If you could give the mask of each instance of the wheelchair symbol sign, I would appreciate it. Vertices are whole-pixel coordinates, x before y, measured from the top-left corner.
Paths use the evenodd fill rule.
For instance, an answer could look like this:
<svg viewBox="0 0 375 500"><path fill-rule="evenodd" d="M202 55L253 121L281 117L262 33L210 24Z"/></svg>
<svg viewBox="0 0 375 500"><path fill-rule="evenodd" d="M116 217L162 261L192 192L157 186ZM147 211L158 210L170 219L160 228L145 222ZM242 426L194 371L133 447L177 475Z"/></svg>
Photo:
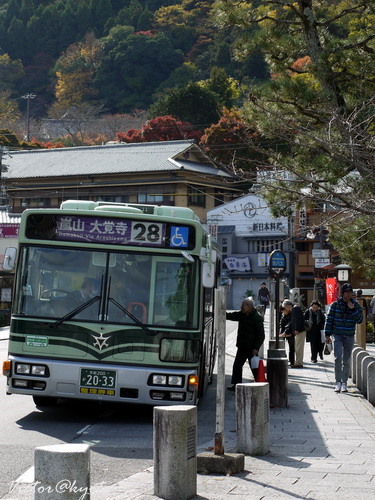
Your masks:
<svg viewBox="0 0 375 500"><path fill-rule="evenodd" d="M172 226L171 229L170 242L170 246L173 247L187 247L188 245L189 228L187 227Z"/></svg>

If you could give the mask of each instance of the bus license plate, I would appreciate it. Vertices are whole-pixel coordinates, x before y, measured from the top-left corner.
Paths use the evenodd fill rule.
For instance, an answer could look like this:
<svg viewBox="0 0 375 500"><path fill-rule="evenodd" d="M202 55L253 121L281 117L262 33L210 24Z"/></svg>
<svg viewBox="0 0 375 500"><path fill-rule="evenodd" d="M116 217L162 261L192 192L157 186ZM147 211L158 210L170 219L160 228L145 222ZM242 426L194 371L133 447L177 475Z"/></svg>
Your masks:
<svg viewBox="0 0 375 500"><path fill-rule="evenodd" d="M116 371L107 370L91 369L81 369L80 393L87 394L115 395L116 375Z"/></svg>

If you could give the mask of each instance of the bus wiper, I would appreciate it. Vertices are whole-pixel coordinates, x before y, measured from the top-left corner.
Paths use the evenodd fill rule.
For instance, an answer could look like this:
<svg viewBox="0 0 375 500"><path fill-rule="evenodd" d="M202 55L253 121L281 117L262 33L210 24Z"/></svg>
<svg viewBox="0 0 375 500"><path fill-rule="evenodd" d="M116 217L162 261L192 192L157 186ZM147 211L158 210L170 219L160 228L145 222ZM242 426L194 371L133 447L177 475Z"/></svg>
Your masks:
<svg viewBox="0 0 375 500"><path fill-rule="evenodd" d="M155 336L158 333L153 330L150 329L146 326L124 307L118 302L114 299L110 297L109 296L109 301L111 302L117 307L134 321L137 325L141 327L143 331L149 335Z"/></svg>
<svg viewBox="0 0 375 500"><path fill-rule="evenodd" d="M91 305L98 301L102 297L98 296L95 296L86 302L80 305L64 316L53 323L49 323L49 327L54 328L58 327L61 324L65 321L72 319L73 317Z"/></svg>

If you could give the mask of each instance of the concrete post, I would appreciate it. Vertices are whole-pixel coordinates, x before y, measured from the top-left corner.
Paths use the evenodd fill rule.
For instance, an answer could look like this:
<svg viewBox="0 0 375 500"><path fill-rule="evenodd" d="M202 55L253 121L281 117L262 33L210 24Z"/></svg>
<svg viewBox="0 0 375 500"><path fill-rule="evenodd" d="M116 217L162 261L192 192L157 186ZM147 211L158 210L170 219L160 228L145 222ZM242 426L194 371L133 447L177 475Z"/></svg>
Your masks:
<svg viewBox="0 0 375 500"><path fill-rule="evenodd" d="M375 405L375 360L369 364L367 368L367 400L373 405Z"/></svg>
<svg viewBox="0 0 375 500"><path fill-rule="evenodd" d="M267 379L269 384L270 398L270 405L274 407L288 407L288 359L284 357L280 357L276 358L267 358Z"/></svg>
<svg viewBox="0 0 375 500"><path fill-rule="evenodd" d="M34 463L35 465L35 500L49 500L90 499L90 449L88 445L82 444L62 444L39 447L35 449Z"/></svg>
<svg viewBox="0 0 375 500"><path fill-rule="evenodd" d="M186 500L197 494L197 468L196 445L197 423L197 407L180 405L171 407L154 407L154 434L153 438L154 458L154 494L165 500Z"/></svg>
<svg viewBox="0 0 375 500"><path fill-rule="evenodd" d="M352 380L355 385L357 380L356 375L357 357L360 352L363 352L363 349L359 346L355 347L354 347L351 354L351 370L350 368L351 376Z"/></svg>
<svg viewBox="0 0 375 500"><path fill-rule="evenodd" d="M349 378L353 378L352 372L354 364L354 358L353 360L354 354L354 349L358 347L361 347L355 342L354 341L353 349L351 355L351 361L349 374Z"/></svg>
<svg viewBox="0 0 375 500"><path fill-rule="evenodd" d="M365 351L363 350L357 354L356 361L356 384L357 388L361 391L362 383L362 376L361 371L362 363L363 359L371 355Z"/></svg>
<svg viewBox="0 0 375 500"><path fill-rule="evenodd" d="M356 335L355 333L356 343L358 343L365 351L366 349L366 311L364 305L364 299L362 298L358 298L357 301L360 305L362 310L363 315L363 319L362 323L356 325Z"/></svg>
<svg viewBox="0 0 375 500"><path fill-rule="evenodd" d="M368 365L374 361L375 361L374 357L369 355L363 359L362 358L361 367L361 382L362 380L361 386L359 389L365 398L367 399L367 395L368 375Z"/></svg>
<svg viewBox="0 0 375 500"><path fill-rule="evenodd" d="M269 451L269 383L252 383L250 384L236 384L236 415L237 437L237 452L249 455L266 455Z"/></svg>

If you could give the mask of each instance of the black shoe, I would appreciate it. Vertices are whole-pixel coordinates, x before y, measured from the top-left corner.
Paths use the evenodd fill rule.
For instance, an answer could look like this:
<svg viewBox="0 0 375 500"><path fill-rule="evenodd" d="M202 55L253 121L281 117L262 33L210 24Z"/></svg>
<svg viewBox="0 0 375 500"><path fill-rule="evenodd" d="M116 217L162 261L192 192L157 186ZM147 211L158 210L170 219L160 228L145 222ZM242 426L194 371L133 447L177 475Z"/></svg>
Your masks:
<svg viewBox="0 0 375 500"><path fill-rule="evenodd" d="M317 363L317 360L316 359L311 361L314 363Z"/></svg>
<svg viewBox="0 0 375 500"><path fill-rule="evenodd" d="M319 354L320 359L323 360L323 354Z"/></svg>
<svg viewBox="0 0 375 500"><path fill-rule="evenodd" d="M233 385L228 387L227 386L227 390L234 392L235 391L235 387L237 386Z"/></svg>

